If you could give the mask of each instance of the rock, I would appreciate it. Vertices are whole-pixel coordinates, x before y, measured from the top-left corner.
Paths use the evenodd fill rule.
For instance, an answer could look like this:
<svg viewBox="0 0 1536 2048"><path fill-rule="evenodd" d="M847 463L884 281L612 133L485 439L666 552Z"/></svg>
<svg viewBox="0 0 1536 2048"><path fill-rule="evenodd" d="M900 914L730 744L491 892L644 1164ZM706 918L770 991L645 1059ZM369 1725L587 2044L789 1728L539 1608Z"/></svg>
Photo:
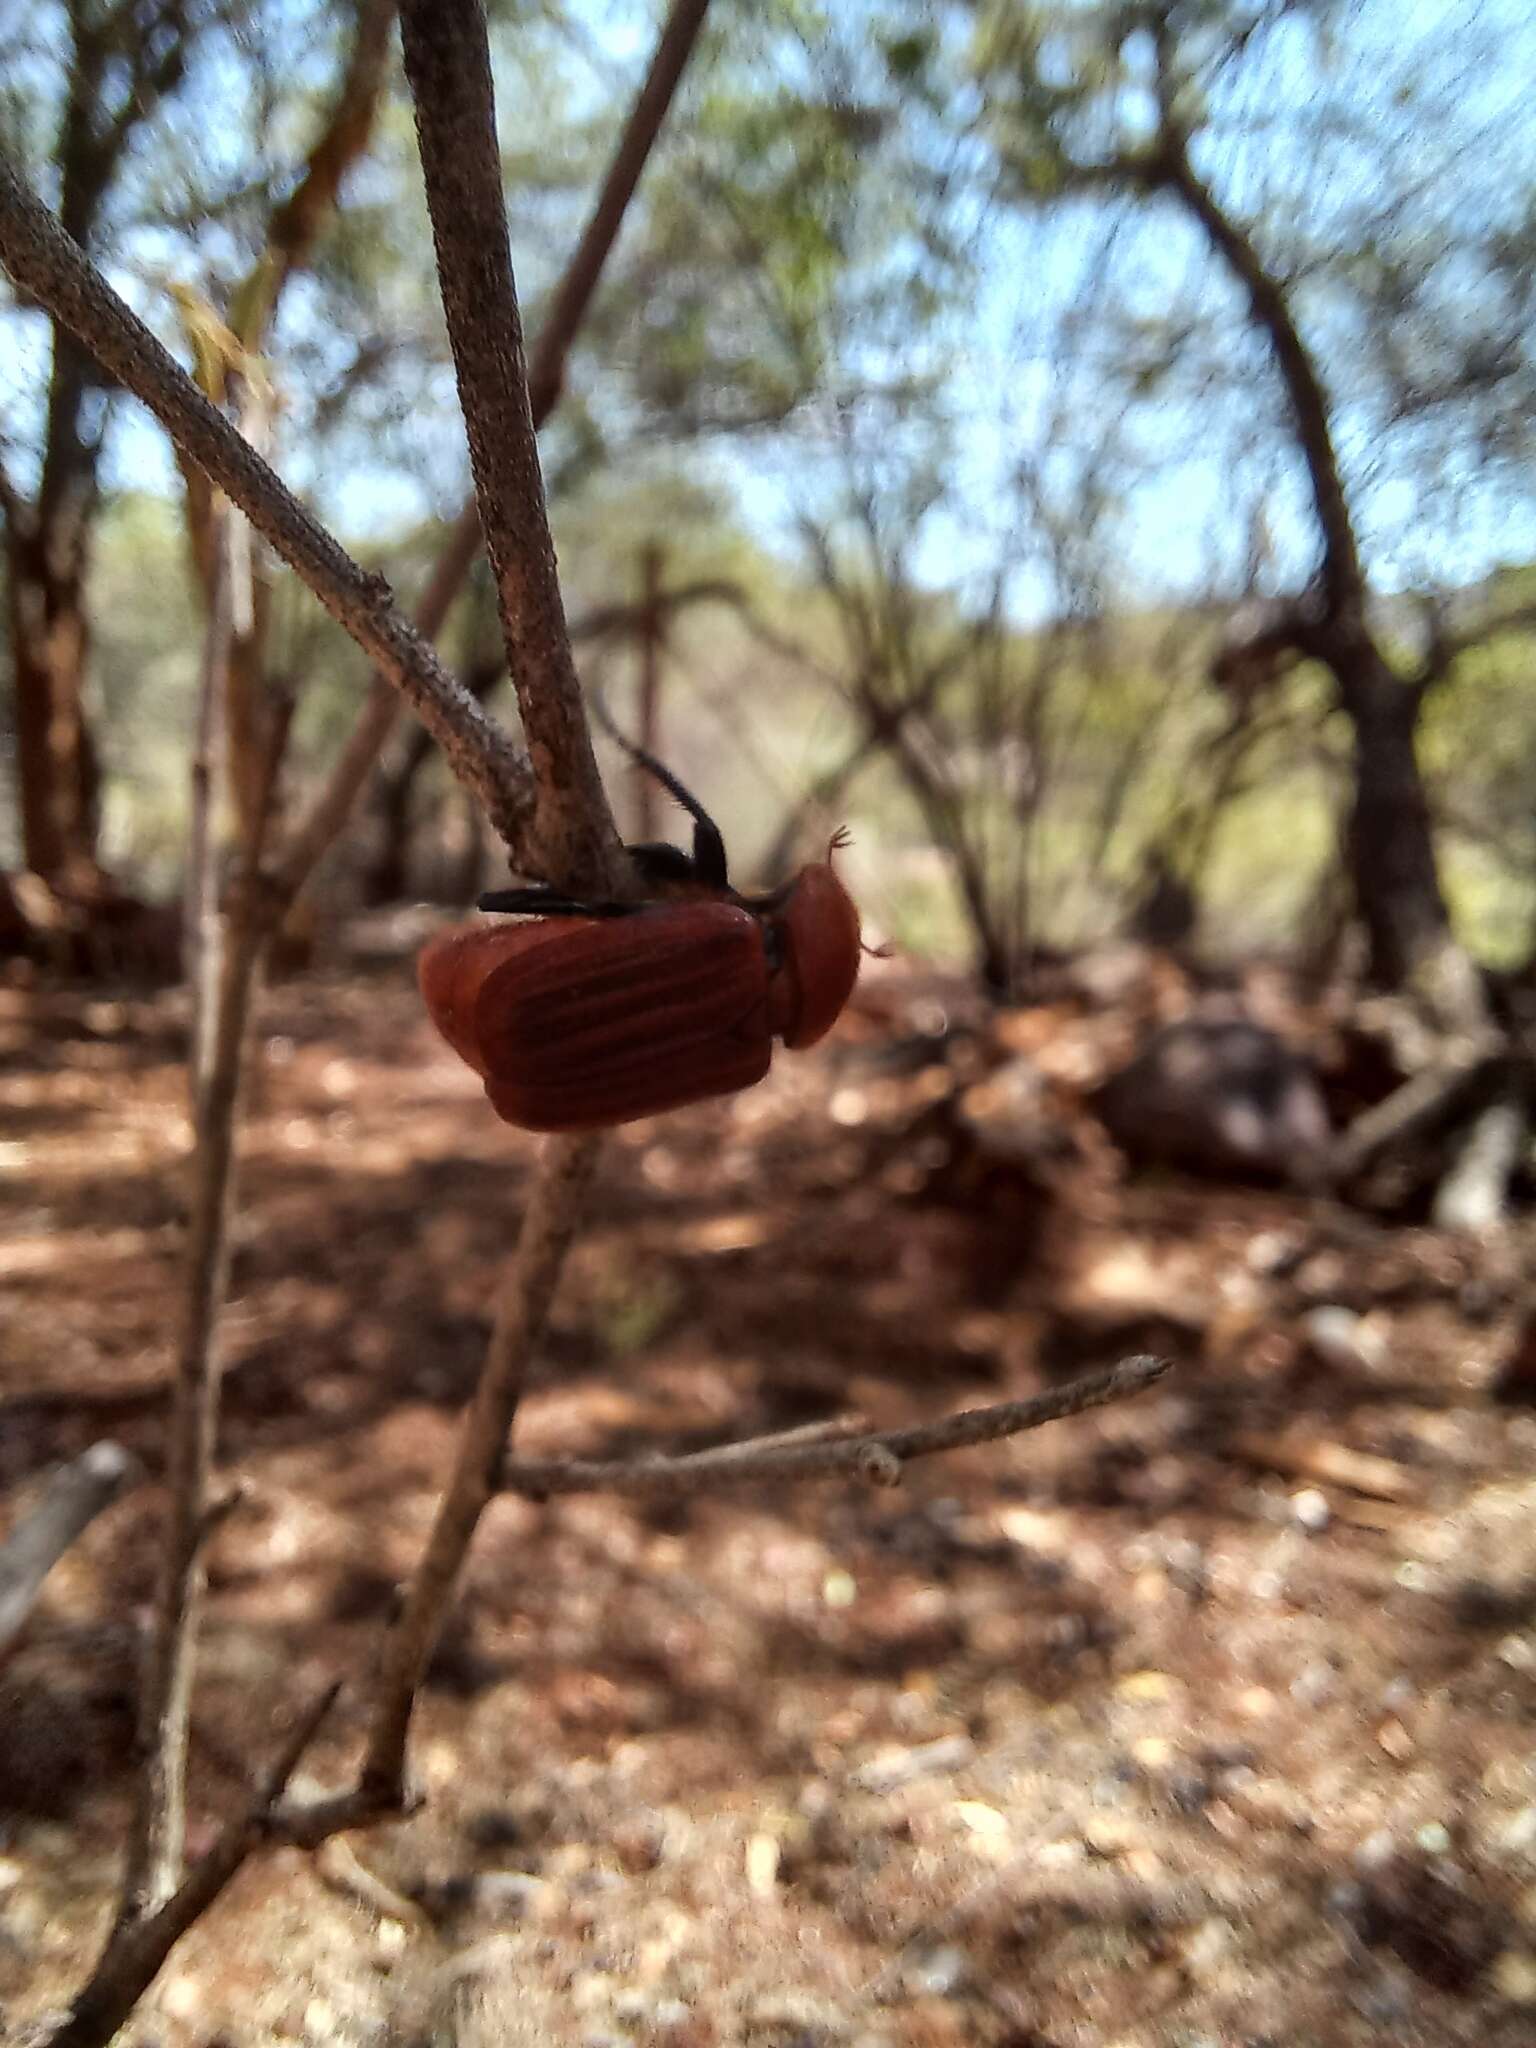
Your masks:
<svg viewBox="0 0 1536 2048"><path fill-rule="evenodd" d="M1327 1110L1312 1066L1271 1031L1240 1016L1184 1019L1157 1031L1140 1053L1099 1090L1091 1103L1115 1143L1136 1161L1216 1174L1305 1185L1316 1178L1326 1159L1331 1137Z"/></svg>
<svg viewBox="0 0 1536 2048"><path fill-rule="evenodd" d="M1300 1322L1309 1350L1322 1363L1341 1370L1369 1372L1381 1365L1386 1355L1386 1343L1380 1331L1349 1308L1326 1303L1309 1309Z"/></svg>
<svg viewBox="0 0 1536 2048"><path fill-rule="evenodd" d="M1529 1951L1509 1950L1499 1955L1494 1962L1492 1976L1495 1988L1502 2000L1523 2005L1536 2005L1536 1958Z"/></svg>

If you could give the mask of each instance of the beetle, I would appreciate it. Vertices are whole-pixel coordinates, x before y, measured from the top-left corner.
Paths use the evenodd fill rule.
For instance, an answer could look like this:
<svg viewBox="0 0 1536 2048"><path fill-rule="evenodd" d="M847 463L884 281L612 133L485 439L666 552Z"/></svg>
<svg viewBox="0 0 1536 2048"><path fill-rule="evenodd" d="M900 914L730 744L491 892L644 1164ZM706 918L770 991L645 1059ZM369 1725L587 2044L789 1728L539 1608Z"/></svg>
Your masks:
<svg viewBox="0 0 1536 2048"><path fill-rule="evenodd" d="M580 898L541 881L481 896L481 911L517 915L517 923L460 927L433 938L418 959L418 979L429 1013L444 1038L482 1079L493 1110L505 1122L537 1132L573 1132L610 1127L751 1087L768 1073L775 1038L793 1050L815 1045L830 1029L852 994L863 948L857 907L832 866L846 834L834 834L823 862L810 864L777 890L752 898L732 888L722 834L700 803L662 763L619 733L598 709L629 756L676 799L693 819L692 851L658 842L627 847L649 893L639 902Z"/></svg>

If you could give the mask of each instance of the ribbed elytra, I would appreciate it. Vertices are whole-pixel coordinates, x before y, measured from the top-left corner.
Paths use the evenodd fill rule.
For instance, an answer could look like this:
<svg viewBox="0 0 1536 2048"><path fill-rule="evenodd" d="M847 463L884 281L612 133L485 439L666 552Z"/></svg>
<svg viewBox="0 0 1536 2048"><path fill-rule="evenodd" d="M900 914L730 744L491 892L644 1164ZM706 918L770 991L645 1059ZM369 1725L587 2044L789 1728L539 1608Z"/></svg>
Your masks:
<svg viewBox="0 0 1536 2048"><path fill-rule="evenodd" d="M484 1080L491 1106L504 1121L537 1132L573 1132L609 1127L750 1087L767 1075L775 1037L794 1050L813 1045L830 1029L852 994L863 950L857 909L831 865L843 835L833 838L826 861L806 866L787 886L760 898L743 897L730 887L721 835L694 798L650 756L622 742L695 816L694 853L668 846L631 847L630 856L657 894L642 904L580 899L540 882L483 896L482 910L517 913L517 922L452 929L429 941L417 965L426 1006L446 1040Z"/></svg>

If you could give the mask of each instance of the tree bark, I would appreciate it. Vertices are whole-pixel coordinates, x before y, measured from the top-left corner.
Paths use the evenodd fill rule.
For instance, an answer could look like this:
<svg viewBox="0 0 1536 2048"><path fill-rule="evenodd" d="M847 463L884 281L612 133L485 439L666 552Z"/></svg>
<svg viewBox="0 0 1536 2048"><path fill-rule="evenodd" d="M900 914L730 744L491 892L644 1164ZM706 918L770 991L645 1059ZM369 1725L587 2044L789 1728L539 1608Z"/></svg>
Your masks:
<svg viewBox="0 0 1536 2048"><path fill-rule="evenodd" d="M1293 607L1293 643L1299 653L1321 661L1330 671L1352 729L1355 790L1345 848L1357 908L1369 936L1371 978L1394 990L1445 976L1458 990L1450 1009L1461 1009L1467 981L1439 880L1431 809L1418 764L1415 735L1423 692L1396 677L1368 623L1366 580L1334 438L1331 404L1317 365L1298 326L1284 285L1267 267L1252 237L1222 206L1191 166L1185 134L1165 121L1163 136L1141 172L1142 183L1175 199L1203 230L1213 251L1244 291L1251 323L1269 343L1288 403L1297 451L1305 465L1322 546L1316 598Z"/></svg>
<svg viewBox="0 0 1536 2048"><path fill-rule="evenodd" d="M1452 939L1435 857L1431 810L1418 763L1416 739L1421 694L1393 674L1369 633L1329 634L1326 653L1353 736L1353 798L1344 841L1356 905L1368 939L1371 979L1391 988L1405 988L1437 960Z"/></svg>
<svg viewBox="0 0 1536 2048"><path fill-rule="evenodd" d="M90 645L86 595L90 527L98 499L99 440L84 423L92 371L74 341L56 332L41 485L33 505L10 500L5 528L9 619L15 686L18 792L25 864L66 893L87 888L96 877L99 770L84 703Z"/></svg>
<svg viewBox="0 0 1536 2048"><path fill-rule="evenodd" d="M56 574L48 560L49 550L38 535L11 535L7 549L7 584L15 698L18 791L24 863L64 894L81 893L95 879L99 772L83 699L89 639L82 573L72 563Z"/></svg>
<svg viewBox="0 0 1536 2048"><path fill-rule="evenodd" d="M91 528L99 505L98 470L107 402L100 374L72 334L55 325L37 495L27 503L13 487L0 488L4 521L16 711L18 801L25 862L64 895L94 895L103 883L96 857L99 769L85 704L90 641L85 594ZM68 8L67 83L57 150L59 226L84 250L96 234L108 192L135 131L182 82L191 36L185 0L119 0L101 9ZM118 112L108 115L103 98L109 81Z"/></svg>

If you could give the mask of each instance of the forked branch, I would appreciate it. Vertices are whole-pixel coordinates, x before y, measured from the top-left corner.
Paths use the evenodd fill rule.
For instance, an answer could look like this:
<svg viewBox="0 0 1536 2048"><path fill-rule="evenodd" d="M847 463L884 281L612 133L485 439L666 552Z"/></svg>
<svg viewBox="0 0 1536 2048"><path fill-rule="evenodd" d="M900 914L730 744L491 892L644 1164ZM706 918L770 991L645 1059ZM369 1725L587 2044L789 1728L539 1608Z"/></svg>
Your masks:
<svg viewBox="0 0 1536 2048"><path fill-rule="evenodd" d="M0 157L0 259L17 283L158 418L176 444L233 502L367 654L435 734L456 776L476 793L493 825L510 846L519 842L531 806L531 783L527 762L509 737L443 666L432 649L394 606L386 579L365 572L299 502L126 305L5 160Z"/></svg>

